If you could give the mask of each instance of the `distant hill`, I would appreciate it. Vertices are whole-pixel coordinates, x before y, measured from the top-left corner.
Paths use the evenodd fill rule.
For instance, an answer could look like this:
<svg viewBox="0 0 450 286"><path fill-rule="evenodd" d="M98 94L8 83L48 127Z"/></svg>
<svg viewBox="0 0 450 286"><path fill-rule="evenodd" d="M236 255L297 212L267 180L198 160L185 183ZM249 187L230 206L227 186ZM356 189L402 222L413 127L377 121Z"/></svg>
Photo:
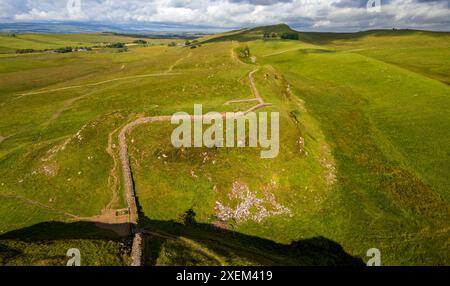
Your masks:
<svg viewBox="0 0 450 286"><path fill-rule="evenodd" d="M249 33L257 33L262 34L266 32L273 33L271 32L278 33L283 33L298 32L291 28L286 24L277 24L279 25L275 25L256 27L248 30Z"/></svg>
<svg viewBox="0 0 450 286"><path fill-rule="evenodd" d="M285 24L277 24L279 25L274 25L257 27L249 29L243 29L215 35L215 36L205 38L203 43L213 42L232 41L251 41L261 39L266 35L270 37L273 36L279 37L284 34L298 34L299 32L294 30Z"/></svg>
<svg viewBox="0 0 450 286"><path fill-rule="evenodd" d="M399 29L383 29L381 30L373 30L363 31L351 33L344 33L322 32L300 32L299 34L302 41L311 43L316 44L326 44L333 41L342 40L349 40L361 38L368 36L378 37L393 36L412 36L425 35L437 37L440 36L447 36L450 34L447 32L425 31L423 30Z"/></svg>
<svg viewBox="0 0 450 286"><path fill-rule="evenodd" d="M425 35L433 36L437 37L442 36L447 36L450 32L443 32L407 29L388 29L372 30L356 32L339 33L331 32L305 32L297 31L285 24L280 24L276 25L264 26L247 29L236 30L204 37L202 43L232 41L239 41L244 42L264 39L264 35L269 36L269 40L272 34L276 34L278 39L284 34L298 34L300 41L313 44L327 44L334 41L343 40L349 40L362 38L368 36L378 37L391 36L402 36Z"/></svg>
<svg viewBox="0 0 450 286"><path fill-rule="evenodd" d="M90 33L111 32L125 34L154 35L181 35L204 34L208 34L212 32L217 32L222 30L213 29L209 30L208 27L200 27L192 25L173 25L153 23L141 23L137 24L129 23L117 23L83 22L16 22L12 23L0 23L0 33L35 33L58 34L68 33L72 34L77 33Z"/></svg>

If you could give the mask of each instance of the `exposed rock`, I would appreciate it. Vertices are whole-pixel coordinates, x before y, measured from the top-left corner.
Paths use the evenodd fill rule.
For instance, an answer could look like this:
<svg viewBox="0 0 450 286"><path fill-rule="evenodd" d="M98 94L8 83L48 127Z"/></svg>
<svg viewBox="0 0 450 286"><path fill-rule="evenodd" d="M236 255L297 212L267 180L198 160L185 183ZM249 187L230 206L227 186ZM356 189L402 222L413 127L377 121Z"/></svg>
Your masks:
<svg viewBox="0 0 450 286"><path fill-rule="evenodd" d="M131 256L132 262L131 266L142 266L143 260L143 252L142 254L143 248L143 234L139 231L134 237L133 241L132 248Z"/></svg>
<svg viewBox="0 0 450 286"><path fill-rule="evenodd" d="M51 162L42 166L42 170L45 175L49 177L53 177L57 175L59 168L58 164L54 161L52 162Z"/></svg>
<svg viewBox="0 0 450 286"><path fill-rule="evenodd" d="M302 137L301 137L297 140L297 144L299 147L299 152L302 154L306 154L305 149L305 139Z"/></svg>
<svg viewBox="0 0 450 286"><path fill-rule="evenodd" d="M325 170L325 180L328 186L332 186L333 185L337 182L337 178L336 169L330 149L328 145L325 144L321 146L321 153L322 153L320 158L319 161L321 165Z"/></svg>
<svg viewBox="0 0 450 286"><path fill-rule="evenodd" d="M258 198L256 192L252 192L246 184L234 181L231 193L227 196L231 200L238 200L239 202L235 208L223 205L221 202L216 202L215 208L217 213L217 217L222 221L226 222L232 219L239 223L251 220L259 222L268 217L273 216L287 214L291 214L291 210L283 206L277 202L274 195L270 191L274 186L263 188L264 198Z"/></svg>

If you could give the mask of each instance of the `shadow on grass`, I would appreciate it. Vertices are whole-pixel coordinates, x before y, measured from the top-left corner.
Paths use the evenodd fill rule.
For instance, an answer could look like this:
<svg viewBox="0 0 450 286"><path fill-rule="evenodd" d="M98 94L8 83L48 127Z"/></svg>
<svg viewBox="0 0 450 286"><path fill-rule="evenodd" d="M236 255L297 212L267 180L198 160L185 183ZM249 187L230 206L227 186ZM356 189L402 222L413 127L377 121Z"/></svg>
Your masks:
<svg viewBox="0 0 450 286"><path fill-rule="evenodd" d="M25 228L16 230L0 235L0 240L13 240L30 241L32 242L45 240L50 241L54 240L83 239L114 240L121 238L114 231L106 229L107 228L113 229L115 227L129 227L129 224L117 225L102 225L98 223L90 222L76 222L72 223L56 222L44 222Z"/></svg>
<svg viewBox="0 0 450 286"><path fill-rule="evenodd" d="M0 235L0 266L65 266L69 258L65 255L70 248L78 248L82 253L82 265L91 266L117 266L129 264L127 250L127 245L130 245L131 239L126 240L111 229L127 227L124 225L101 225L91 222L76 222L72 223L56 222L45 222L21 229L13 231ZM108 226L108 230L103 228Z"/></svg>
<svg viewBox="0 0 450 286"><path fill-rule="evenodd" d="M178 240L182 242L187 240L197 245L196 250L204 253L207 257L207 261L215 260L217 265L224 263L233 265L237 260L239 264L274 266L364 266L364 262L359 258L354 257L345 252L339 244L324 237L317 237L293 242L288 245L282 244L269 240L236 232L229 230L215 227L209 224L203 224L195 222L195 214L191 209L184 217L184 223L172 221L162 221L152 220L144 216L140 216L140 225L146 235L145 256L145 265L156 265L164 245L168 242ZM181 266L194 264L185 257L180 259L171 260ZM186 251L181 256L187 256Z"/></svg>
<svg viewBox="0 0 450 286"><path fill-rule="evenodd" d="M288 245L282 244L269 240L240 233L230 230L196 222L195 213L191 210L185 214L181 222L152 220L141 214L139 225L145 232L144 265L157 265L161 255L169 254L165 262L171 265L248 265L319 266L364 266L363 261L346 253L339 244L324 237L317 237L293 242ZM25 228L9 232L0 236L0 247L2 241L15 241L28 242L36 244L59 240L100 240L109 241L122 239L115 232L93 222L76 222L72 223L54 222L46 222ZM0 256L4 258L16 255L18 250L10 249L4 244L0 249ZM110 229L117 226L105 226Z"/></svg>

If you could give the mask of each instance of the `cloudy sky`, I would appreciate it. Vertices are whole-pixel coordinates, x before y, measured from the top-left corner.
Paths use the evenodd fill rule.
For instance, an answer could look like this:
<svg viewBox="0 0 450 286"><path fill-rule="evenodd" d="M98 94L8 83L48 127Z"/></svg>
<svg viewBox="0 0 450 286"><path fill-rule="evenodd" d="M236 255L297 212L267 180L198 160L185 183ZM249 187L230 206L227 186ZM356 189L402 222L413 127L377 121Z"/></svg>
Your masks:
<svg viewBox="0 0 450 286"><path fill-rule="evenodd" d="M213 27L229 29L241 27L247 27L280 23L287 23L298 29L305 30L332 31L350 31L380 28L412 28L450 31L450 17L449 0L0 0L0 23L22 22L71 21L97 23L106 23L144 25L159 24ZM374 3L375 8L367 9L367 2ZM382 2L379 8L376 3Z"/></svg>

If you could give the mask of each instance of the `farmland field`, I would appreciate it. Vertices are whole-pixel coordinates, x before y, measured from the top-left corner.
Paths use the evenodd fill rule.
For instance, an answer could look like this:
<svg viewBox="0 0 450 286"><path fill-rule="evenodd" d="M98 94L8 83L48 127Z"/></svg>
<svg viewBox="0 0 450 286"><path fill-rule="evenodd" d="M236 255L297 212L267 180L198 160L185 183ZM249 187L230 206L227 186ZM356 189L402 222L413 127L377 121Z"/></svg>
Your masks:
<svg viewBox="0 0 450 286"><path fill-rule="evenodd" d="M128 123L183 112L193 114L195 104L203 104L203 113L245 111L255 106L259 94L263 103L255 112L280 112L280 153L275 159L260 158L260 148L175 148L171 143L172 124L168 121L140 124L126 134L127 153L139 215L137 223L144 237L143 265L363 265L369 248L381 249L383 265L450 265L450 69L450 34L418 31L373 31L350 34L300 33L300 40L264 39L263 33L290 33L290 27L279 25L208 36L186 46L181 39L145 39L149 44L136 44L136 38L111 34L0 34L0 248L0 265L65 265L67 248L81 248L87 265L130 265L131 237L128 229L134 222L130 213L117 215L129 207L119 136ZM68 46L93 49L66 53L48 52ZM125 43L126 49L108 47L106 43ZM28 53L16 53L24 49L34 49Z"/></svg>

